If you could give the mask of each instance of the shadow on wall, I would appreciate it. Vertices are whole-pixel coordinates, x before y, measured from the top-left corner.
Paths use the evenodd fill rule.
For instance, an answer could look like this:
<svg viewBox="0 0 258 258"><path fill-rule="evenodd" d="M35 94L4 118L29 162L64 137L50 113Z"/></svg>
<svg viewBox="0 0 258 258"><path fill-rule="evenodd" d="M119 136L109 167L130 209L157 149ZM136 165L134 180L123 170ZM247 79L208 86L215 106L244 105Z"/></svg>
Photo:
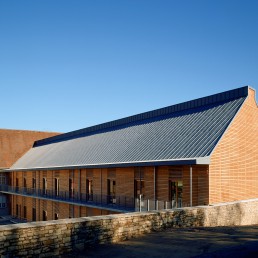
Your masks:
<svg viewBox="0 0 258 258"><path fill-rule="evenodd" d="M166 211L154 212L136 213L116 215L109 215L101 217L94 217L96 220L86 221L76 225L76 229L73 224L71 231L71 244L73 250L79 249L80 250L85 248L90 245L104 244L113 243L130 239L131 238L137 237L153 231L159 231L167 228L176 227L201 227L205 225L205 213L203 209L184 208L186 209L181 209ZM194 215L192 214L194 209Z"/></svg>

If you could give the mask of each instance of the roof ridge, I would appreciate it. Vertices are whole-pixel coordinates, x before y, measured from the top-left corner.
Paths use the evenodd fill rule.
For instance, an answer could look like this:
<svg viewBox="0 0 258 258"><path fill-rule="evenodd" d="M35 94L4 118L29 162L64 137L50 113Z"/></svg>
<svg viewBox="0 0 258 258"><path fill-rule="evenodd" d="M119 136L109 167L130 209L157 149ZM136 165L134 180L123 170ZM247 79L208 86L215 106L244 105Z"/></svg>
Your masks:
<svg viewBox="0 0 258 258"><path fill-rule="evenodd" d="M242 97L246 97L248 94L248 90L249 86L242 87L227 91L196 99L165 107L158 109L141 113L127 117L119 119L96 125L73 131L59 135L51 137L46 138L41 140L35 141L34 146L35 147L56 142L65 140L73 138L77 138L85 135L90 134L111 128L116 126L120 126L131 123L139 121L157 117L167 115L173 113L191 109L209 105L221 102L229 101L235 99Z"/></svg>

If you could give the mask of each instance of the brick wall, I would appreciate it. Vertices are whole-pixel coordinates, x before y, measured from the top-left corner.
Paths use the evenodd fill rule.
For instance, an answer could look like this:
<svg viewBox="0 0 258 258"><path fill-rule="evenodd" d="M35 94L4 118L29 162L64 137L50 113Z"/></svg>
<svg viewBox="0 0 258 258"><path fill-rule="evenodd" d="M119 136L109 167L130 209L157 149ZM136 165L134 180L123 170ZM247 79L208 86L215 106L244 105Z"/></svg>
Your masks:
<svg viewBox="0 0 258 258"><path fill-rule="evenodd" d="M58 134L60 133L48 132L29 131L21 130L14 130L0 129L0 168L8 168L15 162L32 147L34 141L53 136Z"/></svg>
<svg viewBox="0 0 258 258"><path fill-rule="evenodd" d="M258 120L258 108L255 99L255 91L249 88L249 95L230 126L223 136L218 145L215 149L211 156L211 163L209 169L209 183L210 187L209 194L209 203L216 203L232 201L244 199L256 198L258 195Z"/></svg>
<svg viewBox="0 0 258 258"><path fill-rule="evenodd" d="M173 227L225 226L258 224L258 199L244 201L219 205L188 208L184 208L173 210L166 210L155 212L133 213L82 218L20 224L3 226L0 226L0 253L1 257L54 257L72 250L73 249L82 249L94 244L117 242L136 237L154 230L160 230L164 228Z"/></svg>

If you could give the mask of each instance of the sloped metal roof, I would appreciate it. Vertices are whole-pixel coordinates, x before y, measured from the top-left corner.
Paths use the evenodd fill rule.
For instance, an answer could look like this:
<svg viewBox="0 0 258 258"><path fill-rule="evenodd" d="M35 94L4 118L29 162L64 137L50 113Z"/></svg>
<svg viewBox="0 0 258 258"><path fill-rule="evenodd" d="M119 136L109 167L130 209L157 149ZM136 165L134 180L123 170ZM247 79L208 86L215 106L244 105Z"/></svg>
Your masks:
<svg viewBox="0 0 258 258"><path fill-rule="evenodd" d="M210 154L243 103L248 93L248 87L243 87L238 89L218 94L149 112L76 131L42 140L35 142L34 147L30 150L12 166L10 170L24 170L70 168L126 166L139 165L172 164L208 164Z"/></svg>

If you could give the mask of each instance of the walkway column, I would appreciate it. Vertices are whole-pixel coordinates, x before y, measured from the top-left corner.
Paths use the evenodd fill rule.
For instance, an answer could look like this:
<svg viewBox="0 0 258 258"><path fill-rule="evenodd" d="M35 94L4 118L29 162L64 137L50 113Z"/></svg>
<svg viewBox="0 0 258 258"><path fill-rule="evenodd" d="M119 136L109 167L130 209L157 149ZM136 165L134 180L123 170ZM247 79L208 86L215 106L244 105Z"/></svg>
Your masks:
<svg viewBox="0 0 258 258"><path fill-rule="evenodd" d="M154 175L154 181L153 179L154 183L154 188L153 186L154 194L154 202L156 199L156 168L154 165L154 172L153 170L154 174L153 177Z"/></svg>
<svg viewBox="0 0 258 258"><path fill-rule="evenodd" d="M192 207L192 166L190 166L190 207Z"/></svg>

